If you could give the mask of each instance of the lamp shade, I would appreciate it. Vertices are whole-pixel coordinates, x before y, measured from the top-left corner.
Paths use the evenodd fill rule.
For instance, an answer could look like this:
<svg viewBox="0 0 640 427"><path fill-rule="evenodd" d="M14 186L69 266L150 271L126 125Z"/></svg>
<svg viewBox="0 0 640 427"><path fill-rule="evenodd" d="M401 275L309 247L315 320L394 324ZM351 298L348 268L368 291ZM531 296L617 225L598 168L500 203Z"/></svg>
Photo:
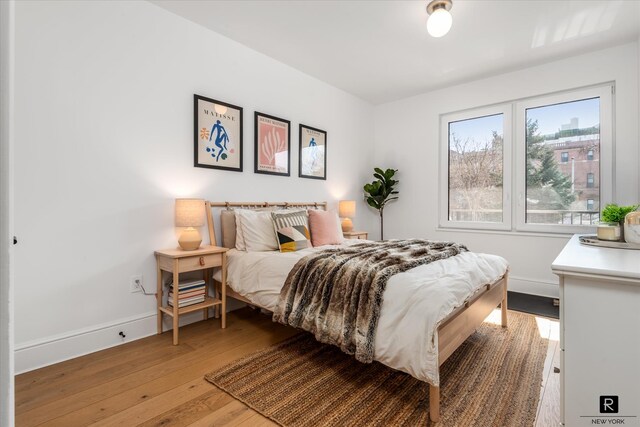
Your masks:
<svg viewBox="0 0 640 427"><path fill-rule="evenodd" d="M201 227L204 223L204 203L203 199L176 199L175 207L176 211L176 226L181 227Z"/></svg>
<svg viewBox="0 0 640 427"><path fill-rule="evenodd" d="M355 216L356 210L356 206L355 201L351 200L343 200L339 202L339 216L343 218L352 218Z"/></svg>

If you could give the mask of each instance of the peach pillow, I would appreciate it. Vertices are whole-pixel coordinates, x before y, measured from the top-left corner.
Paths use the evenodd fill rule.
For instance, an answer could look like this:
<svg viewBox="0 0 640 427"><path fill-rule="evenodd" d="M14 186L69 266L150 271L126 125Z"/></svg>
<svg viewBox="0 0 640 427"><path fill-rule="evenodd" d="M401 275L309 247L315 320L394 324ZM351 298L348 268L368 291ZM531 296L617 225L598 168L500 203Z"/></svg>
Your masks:
<svg viewBox="0 0 640 427"><path fill-rule="evenodd" d="M339 219L337 213L333 212L316 210L308 210L309 221L309 225L311 237L311 242L314 247L319 246L337 244L341 244L344 240L342 233Z"/></svg>

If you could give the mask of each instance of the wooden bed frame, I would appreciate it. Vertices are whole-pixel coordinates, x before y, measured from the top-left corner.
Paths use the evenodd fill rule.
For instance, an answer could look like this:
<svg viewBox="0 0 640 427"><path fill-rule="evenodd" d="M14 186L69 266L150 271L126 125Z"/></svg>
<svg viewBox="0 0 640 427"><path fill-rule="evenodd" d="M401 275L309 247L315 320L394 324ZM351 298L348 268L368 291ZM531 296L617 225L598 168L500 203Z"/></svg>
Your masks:
<svg viewBox="0 0 640 427"><path fill-rule="evenodd" d="M507 327L507 297L508 271L502 277L493 283L485 285L469 298L466 303L456 309L442 321L438 327L438 362L440 367L454 352L483 322L486 317L500 304L501 310L501 327ZM326 209L327 202L319 202L304 203L296 202L213 202L207 201L206 207L209 236L212 245L217 245L212 212L212 208L244 208L253 209L269 207ZM438 422L440 418L440 387L429 384L429 416L432 422ZM251 306L257 307L271 311L250 301L226 285L226 296L244 302ZM221 293L221 282L215 282L216 291Z"/></svg>

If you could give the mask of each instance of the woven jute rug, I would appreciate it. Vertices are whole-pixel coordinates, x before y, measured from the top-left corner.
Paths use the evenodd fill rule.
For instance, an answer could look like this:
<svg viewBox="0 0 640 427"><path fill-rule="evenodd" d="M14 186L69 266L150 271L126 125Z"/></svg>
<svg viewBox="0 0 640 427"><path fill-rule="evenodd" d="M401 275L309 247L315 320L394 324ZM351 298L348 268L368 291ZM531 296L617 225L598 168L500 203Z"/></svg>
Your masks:
<svg viewBox="0 0 640 427"><path fill-rule="evenodd" d="M207 380L278 424L288 427L312 426L428 426L428 386L407 374L393 370L379 363L362 364L333 346L320 344L306 332L205 375ZM497 325L485 323L441 366L441 420L436 426L532 426L535 419L548 340L541 338L533 316L509 311L509 328L504 329Z"/></svg>

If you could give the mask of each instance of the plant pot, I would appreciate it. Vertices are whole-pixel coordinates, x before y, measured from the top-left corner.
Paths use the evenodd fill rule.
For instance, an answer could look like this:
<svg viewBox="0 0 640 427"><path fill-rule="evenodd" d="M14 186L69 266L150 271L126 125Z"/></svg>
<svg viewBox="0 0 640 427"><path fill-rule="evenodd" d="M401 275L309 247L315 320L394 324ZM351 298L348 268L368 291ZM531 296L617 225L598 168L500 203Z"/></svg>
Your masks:
<svg viewBox="0 0 640 427"><path fill-rule="evenodd" d="M619 223L613 222L600 222L597 227L597 237L599 240L614 241L621 241L622 228Z"/></svg>

